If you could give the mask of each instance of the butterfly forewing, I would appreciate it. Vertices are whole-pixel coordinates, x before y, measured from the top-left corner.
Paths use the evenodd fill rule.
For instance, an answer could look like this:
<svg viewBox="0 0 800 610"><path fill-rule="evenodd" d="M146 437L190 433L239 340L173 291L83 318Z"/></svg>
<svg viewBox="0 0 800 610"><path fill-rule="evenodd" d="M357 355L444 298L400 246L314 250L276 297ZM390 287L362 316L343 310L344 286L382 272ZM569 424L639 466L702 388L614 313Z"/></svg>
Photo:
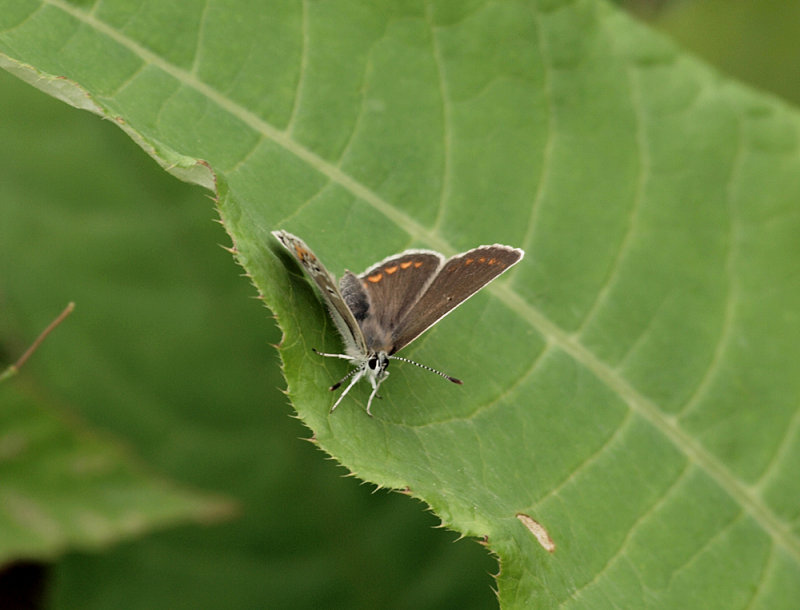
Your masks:
<svg viewBox="0 0 800 610"><path fill-rule="evenodd" d="M375 322L379 328L384 329L391 335L401 320L406 317L409 311L421 296L443 262L443 255L428 251L415 251L411 250L392 257L375 265L359 276L363 286L369 298L370 306L366 320L361 323L369 329Z"/></svg>
<svg viewBox="0 0 800 610"><path fill-rule="evenodd" d="M394 351L399 350L408 344L448 313L519 261L523 255L523 250L499 245L479 247L449 259L421 295L403 315L393 330Z"/></svg>
<svg viewBox="0 0 800 610"><path fill-rule="evenodd" d="M337 328L345 343L346 351L353 356L366 353L366 343L362 332L353 314L347 306L331 275L304 242L297 237L285 231L274 231L273 235L292 253L316 285L328 308L331 316Z"/></svg>

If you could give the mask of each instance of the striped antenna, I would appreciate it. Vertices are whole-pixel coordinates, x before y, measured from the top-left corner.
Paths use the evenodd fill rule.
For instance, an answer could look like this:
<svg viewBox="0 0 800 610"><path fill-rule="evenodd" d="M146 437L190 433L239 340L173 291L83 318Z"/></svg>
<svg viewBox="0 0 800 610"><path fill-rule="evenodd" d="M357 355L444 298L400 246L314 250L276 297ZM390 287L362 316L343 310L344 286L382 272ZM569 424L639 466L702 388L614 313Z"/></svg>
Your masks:
<svg viewBox="0 0 800 610"><path fill-rule="evenodd" d="M464 383L459 379L455 378L433 368L419 363L409 359L393 355L388 358L394 360L399 360L404 362L409 363L426 370L434 373L452 382L461 385Z"/></svg>

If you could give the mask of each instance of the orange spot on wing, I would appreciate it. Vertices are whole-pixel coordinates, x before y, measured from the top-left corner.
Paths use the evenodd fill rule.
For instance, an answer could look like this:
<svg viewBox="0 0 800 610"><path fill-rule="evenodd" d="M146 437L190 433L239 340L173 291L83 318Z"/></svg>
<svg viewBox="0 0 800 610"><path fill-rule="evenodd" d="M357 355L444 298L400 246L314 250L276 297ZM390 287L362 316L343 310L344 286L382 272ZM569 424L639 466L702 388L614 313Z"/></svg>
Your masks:
<svg viewBox="0 0 800 610"><path fill-rule="evenodd" d="M418 268L422 266L423 262L421 261L416 261L413 263L415 268Z"/></svg>
<svg viewBox="0 0 800 610"><path fill-rule="evenodd" d="M478 259L480 263L482 263L486 262L486 258L485 257L481 257Z"/></svg>
<svg viewBox="0 0 800 610"><path fill-rule="evenodd" d="M474 259L472 258L468 258L467 260L466 258L465 264L468 265L472 264L474 261Z"/></svg>
<svg viewBox="0 0 800 610"><path fill-rule="evenodd" d="M382 279L383 275L382 273L378 273L367 277L367 280L372 283L376 283L380 281Z"/></svg>
<svg viewBox="0 0 800 610"><path fill-rule="evenodd" d="M399 267L397 265L393 265L395 266L385 268L384 271L388 274L390 275L394 273L398 270Z"/></svg>
<svg viewBox="0 0 800 610"><path fill-rule="evenodd" d="M310 260L314 260L314 256L311 252L304 248L298 245L295 245L296 254L299 260L304 261Z"/></svg>
<svg viewBox="0 0 800 610"><path fill-rule="evenodd" d="M399 264L402 269L408 269L413 263L413 261L405 261Z"/></svg>

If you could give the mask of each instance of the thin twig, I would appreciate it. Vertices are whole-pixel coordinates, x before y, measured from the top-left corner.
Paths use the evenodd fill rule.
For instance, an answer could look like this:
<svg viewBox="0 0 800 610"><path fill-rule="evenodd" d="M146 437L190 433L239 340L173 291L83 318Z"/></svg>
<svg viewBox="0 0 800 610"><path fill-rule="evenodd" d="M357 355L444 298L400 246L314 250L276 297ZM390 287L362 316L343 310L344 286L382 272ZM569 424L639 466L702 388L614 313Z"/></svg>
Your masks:
<svg viewBox="0 0 800 610"><path fill-rule="evenodd" d="M75 306L74 302L70 302L65 308L40 334L25 352L19 357L17 361L0 374L0 382L16 374L20 368L34 352L49 334L72 312Z"/></svg>

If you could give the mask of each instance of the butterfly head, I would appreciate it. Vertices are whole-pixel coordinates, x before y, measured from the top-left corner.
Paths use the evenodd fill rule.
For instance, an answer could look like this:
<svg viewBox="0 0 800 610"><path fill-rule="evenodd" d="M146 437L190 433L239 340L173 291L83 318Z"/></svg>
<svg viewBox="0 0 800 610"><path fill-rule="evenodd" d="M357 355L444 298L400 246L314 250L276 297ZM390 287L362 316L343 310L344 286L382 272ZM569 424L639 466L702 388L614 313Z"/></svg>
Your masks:
<svg viewBox="0 0 800 610"><path fill-rule="evenodd" d="M368 356L366 361L367 375L375 378L377 383L379 383L389 374L386 370L389 364L389 356L384 350L377 353L373 353Z"/></svg>
<svg viewBox="0 0 800 610"><path fill-rule="evenodd" d="M366 410L367 414L371 416L370 410L372 401L377 394L378 389L383 380L389 375L388 368L390 357L385 351L372 352L354 357L341 354L328 354L313 350L320 355L340 358L349 360L357 366L338 382L330 387L331 392L338 389L344 381L352 377L350 382L331 408L331 413L337 407L347 393L362 377L367 379L372 387L372 392L369 397Z"/></svg>

